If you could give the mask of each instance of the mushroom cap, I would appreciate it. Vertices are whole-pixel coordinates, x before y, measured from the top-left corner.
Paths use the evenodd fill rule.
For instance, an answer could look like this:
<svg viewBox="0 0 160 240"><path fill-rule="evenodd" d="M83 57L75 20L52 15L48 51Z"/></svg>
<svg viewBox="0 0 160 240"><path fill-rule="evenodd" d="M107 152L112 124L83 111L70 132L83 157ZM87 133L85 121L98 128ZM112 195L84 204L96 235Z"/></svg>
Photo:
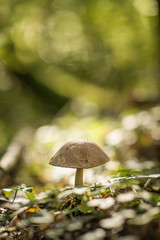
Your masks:
<svg viewBox="0 0 160 240"><path fill-rule="evenodd" d="M104 164L110 160L109 158L103 150L96 144L90 141L86 140L74 140L76 141L72 141L68 142L61 147L56 153L50 161L49 164L53 165L54 166L64 167L71 168L90 168L98 166Z"/></svg>

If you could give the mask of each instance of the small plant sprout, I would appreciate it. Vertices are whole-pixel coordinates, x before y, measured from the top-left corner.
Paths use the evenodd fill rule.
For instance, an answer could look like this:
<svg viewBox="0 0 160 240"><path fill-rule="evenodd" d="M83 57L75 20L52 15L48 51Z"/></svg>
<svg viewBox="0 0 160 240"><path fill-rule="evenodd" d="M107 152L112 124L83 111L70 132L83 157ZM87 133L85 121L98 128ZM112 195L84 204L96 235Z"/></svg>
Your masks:
<svg viewBox="0 0 160 240"><path fill-rule="evenodd" d="M83 184L83 169L92 168L97 166L102 165L111 160L109 158L106 154L98 145L93 142L86 140L75 140L66 143L59 149L50 161L49 163L54 166L64 167L69 168L76 168L75 182L75 186L82 186Z"/></svg>

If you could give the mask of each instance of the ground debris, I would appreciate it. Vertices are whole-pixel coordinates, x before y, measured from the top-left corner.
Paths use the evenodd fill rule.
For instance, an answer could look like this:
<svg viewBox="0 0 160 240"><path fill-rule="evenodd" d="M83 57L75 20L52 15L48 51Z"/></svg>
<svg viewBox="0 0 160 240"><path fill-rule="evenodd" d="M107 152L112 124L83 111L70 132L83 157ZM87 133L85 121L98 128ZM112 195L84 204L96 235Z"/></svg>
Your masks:
<svg viewBox="0 0 160 240"><path fill-rule="evenodd" d="M117 240L122 238L127 239L137 239L135 240L145 239L149 230L149 226L151 226L155 239L158 239L160 222L160 194L144 188L147 176L143 176L140 181L135 182L134 176L130 178L126 176L122 178L114 178L109 182L113 182L111 186L97 185L99 186L88 186L80 189L70 188L71 189L65 188L58 191L56 189L39 194L33 200L18 202L15 196L15 202L8 200L5 203L5 196L3 194L4 201L0 210L0 239L75 239L81 240L94 239L108 239L112 237ZM158 174L149 176L149 179L153 177L158 180L159 178ZM13 189L28 190L25 188L15 188ZM7 195L10 191L6 191ZM139 231L135 230L137 227ZM145 230L145 235L144 232L144 226ZM19 198L17 194L17 199Z"/></svg>

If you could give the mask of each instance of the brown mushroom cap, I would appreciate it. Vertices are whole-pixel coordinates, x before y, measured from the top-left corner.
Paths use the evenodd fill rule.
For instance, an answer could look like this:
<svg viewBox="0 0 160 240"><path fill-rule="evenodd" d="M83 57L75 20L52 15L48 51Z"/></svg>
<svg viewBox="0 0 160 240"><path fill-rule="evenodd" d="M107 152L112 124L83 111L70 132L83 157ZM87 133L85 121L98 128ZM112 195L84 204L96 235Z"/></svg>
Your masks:
<svg viewBox="0 0 160 240"><path fill-rule="evenodd" d="M90 168L98 166L104 164L110 160L109 158L103 150L96 144L90 141L86 140L74 140L76 141L71 141L63 145L56 153L50 161L49 163L54 166L64 167L69 168Z"/></svg>

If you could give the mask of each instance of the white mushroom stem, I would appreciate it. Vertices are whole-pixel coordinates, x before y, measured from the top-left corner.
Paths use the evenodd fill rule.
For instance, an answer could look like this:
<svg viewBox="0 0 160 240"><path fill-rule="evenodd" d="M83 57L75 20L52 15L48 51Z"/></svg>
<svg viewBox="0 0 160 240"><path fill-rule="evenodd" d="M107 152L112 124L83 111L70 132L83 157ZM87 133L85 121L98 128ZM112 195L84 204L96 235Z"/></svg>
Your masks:
<svg viewBox="0 0 160 240"><path fill-rule="evenodd" d="M82 186L83 184L83 168L79 169L76 170L75 181L75 187L78 186Z"/></svg>

